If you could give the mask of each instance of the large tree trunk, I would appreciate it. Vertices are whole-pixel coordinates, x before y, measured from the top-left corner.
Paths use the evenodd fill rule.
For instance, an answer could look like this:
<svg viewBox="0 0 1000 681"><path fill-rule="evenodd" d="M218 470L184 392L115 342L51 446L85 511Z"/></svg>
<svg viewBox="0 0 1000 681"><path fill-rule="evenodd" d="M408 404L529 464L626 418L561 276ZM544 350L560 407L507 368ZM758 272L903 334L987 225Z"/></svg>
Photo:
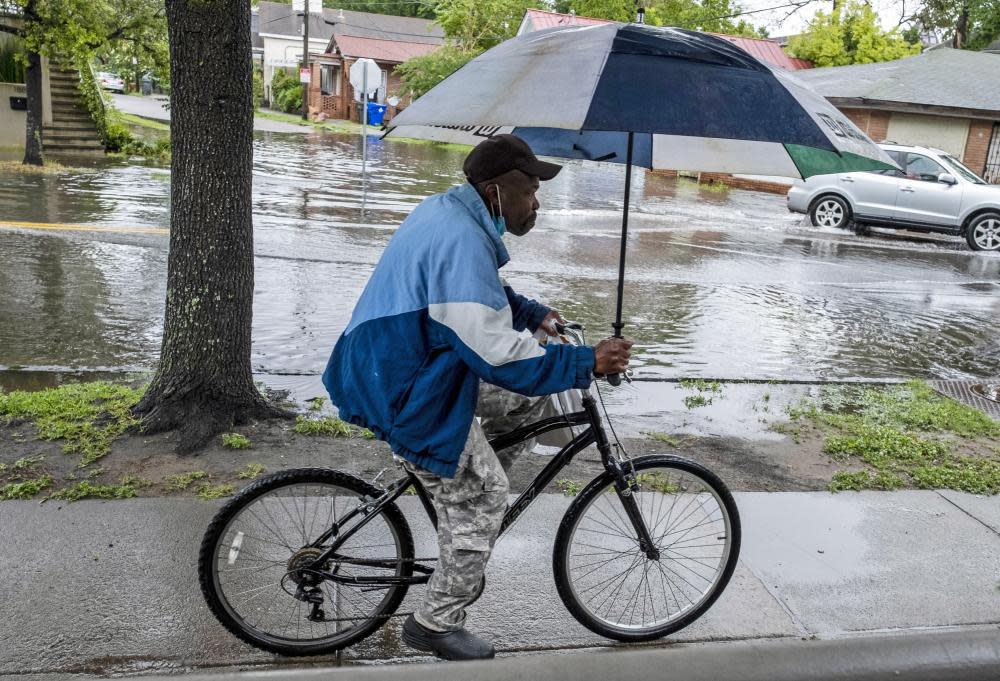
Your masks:
<svg viewBox="0 0 1000 681"><path fill-rule="evenodd" d="M43 125L42 65L40 54L31 51L28 55L28 65L26 71L26 96L27 102L25 155L22 163L28 165L42 166L44 162L42 141Z"/></svg>
<svg viewBox="0 0 1000 681"><path fill-rule="evenodd" d="M969 10L968 5L963 5L961 11L957 20L953 42L954 49L963 49L967 41L969 17Z"/></svg>
<svg viewBox="0 0 1000 681"><path fill-rule="evenodd" d="M253 383L250 361L254 270L251 207L252 141L253 120L249 0L166 0L171 71L171 218L164 334L158 370L137 409L145 432L179 429L179 453L195 451L216 434L255 417L272 417L286 414L268 405Z"/></svg>

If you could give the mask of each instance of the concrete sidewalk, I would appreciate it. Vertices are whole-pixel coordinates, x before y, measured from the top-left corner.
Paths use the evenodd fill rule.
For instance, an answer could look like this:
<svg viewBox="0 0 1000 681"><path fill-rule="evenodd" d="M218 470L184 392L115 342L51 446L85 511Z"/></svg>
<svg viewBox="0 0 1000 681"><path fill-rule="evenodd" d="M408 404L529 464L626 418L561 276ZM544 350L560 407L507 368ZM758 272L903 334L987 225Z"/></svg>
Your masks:
<svg viewBox="0 0 1000 681"><path fill-rule="evenodd" d="M829 639L941 628L997 631L1000 620L1000 506L997 499L949 492L907 491L888 493L737 493L744 531L741 562L726 592L704 617L662 644L779 639ZM117 502L81 502L74 504L7 502L0 504L0 521L6 544L0 558L0 598L5 606L0 628L0 675L34 673L48 678L67 673L116 674L205 670L278 669L307 662L272 656L242 644L219 626L205 607L197 584L195 556L200 537L218 504L189 499L142 499ZM594 635L575 622L557 597L551 575L552 543L558 520L570 499L548 494L538 500L497 547L484 596L470 612L470 627L491 637L502 654L621 647ZM307 661L320 665L417 660L399 640L397 620L342 655ZM434 538L413 497L401 499L416 536L418 555L433 555ZM423 591L418 587L403 605L408 610Z"/></svg>

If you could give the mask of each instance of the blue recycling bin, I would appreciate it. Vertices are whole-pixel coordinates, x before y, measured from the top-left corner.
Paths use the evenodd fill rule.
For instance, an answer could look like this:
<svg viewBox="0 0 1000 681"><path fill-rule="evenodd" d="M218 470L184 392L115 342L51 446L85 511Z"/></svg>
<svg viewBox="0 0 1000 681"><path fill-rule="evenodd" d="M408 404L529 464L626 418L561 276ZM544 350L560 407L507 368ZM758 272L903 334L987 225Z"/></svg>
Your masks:
<svg viewBox="0 0 1000 681"><path fill-rule="evenodd" d="M384 116L387 109L387 105L374 102L368 102L367 107L367 124L374 126L378 126L382 125Z"/></svg>

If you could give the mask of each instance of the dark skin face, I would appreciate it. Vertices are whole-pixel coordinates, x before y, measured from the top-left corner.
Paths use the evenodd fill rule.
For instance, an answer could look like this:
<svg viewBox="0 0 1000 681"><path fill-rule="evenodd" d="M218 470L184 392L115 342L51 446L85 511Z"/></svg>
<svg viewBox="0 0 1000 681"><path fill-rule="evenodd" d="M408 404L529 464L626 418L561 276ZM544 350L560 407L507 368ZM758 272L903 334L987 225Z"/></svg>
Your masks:
<svg viewBox="0 0 1000 681"><path fill-rule="evenodd" d="M507 231L516 236L524 236L534 227L539 206L536 196L539 185L539 179L517 170L512 170L496 178L480 183L476 187L492 216L501 212L506 222Z"/></svg>

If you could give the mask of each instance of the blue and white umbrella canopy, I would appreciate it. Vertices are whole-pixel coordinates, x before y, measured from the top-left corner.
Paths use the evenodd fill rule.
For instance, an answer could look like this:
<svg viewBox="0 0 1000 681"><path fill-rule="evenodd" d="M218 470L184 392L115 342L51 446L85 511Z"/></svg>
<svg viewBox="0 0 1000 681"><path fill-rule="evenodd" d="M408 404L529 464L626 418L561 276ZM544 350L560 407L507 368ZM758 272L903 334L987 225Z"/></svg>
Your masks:
<svg viewBox="0 0 1000 681"><path fill-rule="evenodd" d="M834 107L782 69L770 68L723 38L687 30L634 24L612 24L547 30L514 38L484 53L441 82L390 122L388 135L473 144L491 134L511 132L526 140L538 155L625 163L628 134L633 133L633 165L649 168L770 175L802 178L825 173L895 168L890 158Z"/></svg>

